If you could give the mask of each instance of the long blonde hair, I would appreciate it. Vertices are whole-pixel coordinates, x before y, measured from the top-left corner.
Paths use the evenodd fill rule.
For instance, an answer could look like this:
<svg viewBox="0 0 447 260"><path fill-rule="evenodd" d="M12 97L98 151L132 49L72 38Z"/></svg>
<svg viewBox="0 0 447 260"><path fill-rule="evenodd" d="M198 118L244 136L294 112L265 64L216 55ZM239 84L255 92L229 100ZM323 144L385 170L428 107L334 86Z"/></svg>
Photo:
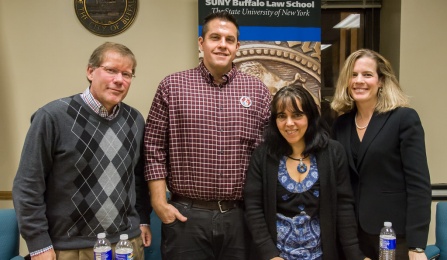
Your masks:
<svg viewBox="0 0 447 260"><path fill-rule="evenodd" d="M375 107L375 112L382 113L390 111L398 107L405 107L409 106L409 98L403 91L395 75L390 62L377 52L367 49L361 49L352 53L346 60L340 73L336 86L336 88L331 106L332 109L339 113L345 113L355 109L355 102L349 94L349 86L353 73L353 69L356 61L363 57L368 57L374 60L377 66L377 72L381 86L379 90L377 103Z"/></svg>

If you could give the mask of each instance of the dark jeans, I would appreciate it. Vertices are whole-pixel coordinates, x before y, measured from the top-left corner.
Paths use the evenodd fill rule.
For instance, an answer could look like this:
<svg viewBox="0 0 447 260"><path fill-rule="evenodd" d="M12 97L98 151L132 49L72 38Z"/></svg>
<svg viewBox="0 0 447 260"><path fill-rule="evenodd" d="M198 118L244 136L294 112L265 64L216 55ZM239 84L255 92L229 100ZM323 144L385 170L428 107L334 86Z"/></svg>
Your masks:
<svg viewBox="0 0 447 260"><path fill-rule="evenodd" d="M379 235L373 235L368 233L364 231L359 227L359 240L360 248L366 256L374 260L379 260ZM397 235L396 240L396 260L408 260L409 258L408 253L408 249L406 241L405 236Z"/></svg>
<svg viewBox="0 0 447 260"><path fill-rule="evenodd" d="M218 210L210 210L194 208L186 205L171 201L170 203L179 210L181 214L188 218L186 222L181 222L177 220L170 224L162 224L162 236L161 249L164 260L175 260L179 259L186 260L243 260L247 259L248 250L246 250L248 231L245 224L244 217L244 212L242 208L235 208L223 213Z"/></svg>

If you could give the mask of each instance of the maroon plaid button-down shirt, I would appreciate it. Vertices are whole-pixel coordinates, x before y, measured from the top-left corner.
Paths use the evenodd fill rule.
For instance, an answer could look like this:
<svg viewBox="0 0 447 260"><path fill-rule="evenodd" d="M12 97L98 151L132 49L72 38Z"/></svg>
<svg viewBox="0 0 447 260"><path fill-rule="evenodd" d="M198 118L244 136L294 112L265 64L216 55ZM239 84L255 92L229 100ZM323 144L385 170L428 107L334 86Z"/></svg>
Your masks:
<svg viewBox="0 0 447 260"><path fill-rule="evenodd" d="M271 98L271 94L264 84L256 78L238 71L234 65L231 71L224 76L225 82L219 85L213 83L213 78L202 62L197 68L175 73L166 77L160 84L154 98L147 120L144 143L145 147L145 172L146 180L153 180L167 178L167 185L171 192L191 198L206 200L241 200L243 187L250 157L255 147L261 142L264 129L267 124L270 113L269 106Z"/></svg>

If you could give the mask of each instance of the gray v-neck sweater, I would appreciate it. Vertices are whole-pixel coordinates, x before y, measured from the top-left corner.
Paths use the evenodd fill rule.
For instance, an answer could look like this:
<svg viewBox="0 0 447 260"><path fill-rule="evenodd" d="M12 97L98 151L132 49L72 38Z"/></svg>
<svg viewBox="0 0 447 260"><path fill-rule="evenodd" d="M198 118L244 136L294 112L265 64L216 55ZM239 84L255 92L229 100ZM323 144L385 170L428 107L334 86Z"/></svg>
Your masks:
<svg viewBox="0 0 447 260"><path fill-rule="evenodd" d="M38 110L32 117L31 125L25 141L18 170L13 187L13 198L21 233L26 241L30 252L42 249L51 245L56 249L63 250L93 247L97 233L106 232L108 239L113 243L119 241L119 234L126 233L132 238L140 234L140 217L136 207L135 181L145 180L141 177L135 178L134 174L142 175L141 154L144 126L144 119L138 111L123 103L115 120L106 120L95 113L85 103L78 94L51 102ZM148 223L149 205L141 205L141 211L142 223Z"/></svg>

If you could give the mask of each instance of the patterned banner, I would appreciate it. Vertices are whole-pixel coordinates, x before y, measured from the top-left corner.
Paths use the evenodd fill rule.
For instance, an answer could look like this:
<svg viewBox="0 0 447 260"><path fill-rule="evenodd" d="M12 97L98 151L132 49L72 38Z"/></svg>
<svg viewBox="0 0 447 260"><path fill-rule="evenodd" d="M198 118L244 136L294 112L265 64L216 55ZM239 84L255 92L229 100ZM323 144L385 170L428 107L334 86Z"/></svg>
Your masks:
<svg viewBox="0 0 447 260"><path fill-rule="evenodd" d="M200 34L204 17L213 12L226 11L235 16L240 27L240 38L241 46L234 61L240 70L257 77L262 80L274 95L281 87L292 84L301 84L311 92L319 105L321 98L320 92L321 88L321 4L320 0L314 1L275 1L253 0L199 0L199 34Z"/></svg>

